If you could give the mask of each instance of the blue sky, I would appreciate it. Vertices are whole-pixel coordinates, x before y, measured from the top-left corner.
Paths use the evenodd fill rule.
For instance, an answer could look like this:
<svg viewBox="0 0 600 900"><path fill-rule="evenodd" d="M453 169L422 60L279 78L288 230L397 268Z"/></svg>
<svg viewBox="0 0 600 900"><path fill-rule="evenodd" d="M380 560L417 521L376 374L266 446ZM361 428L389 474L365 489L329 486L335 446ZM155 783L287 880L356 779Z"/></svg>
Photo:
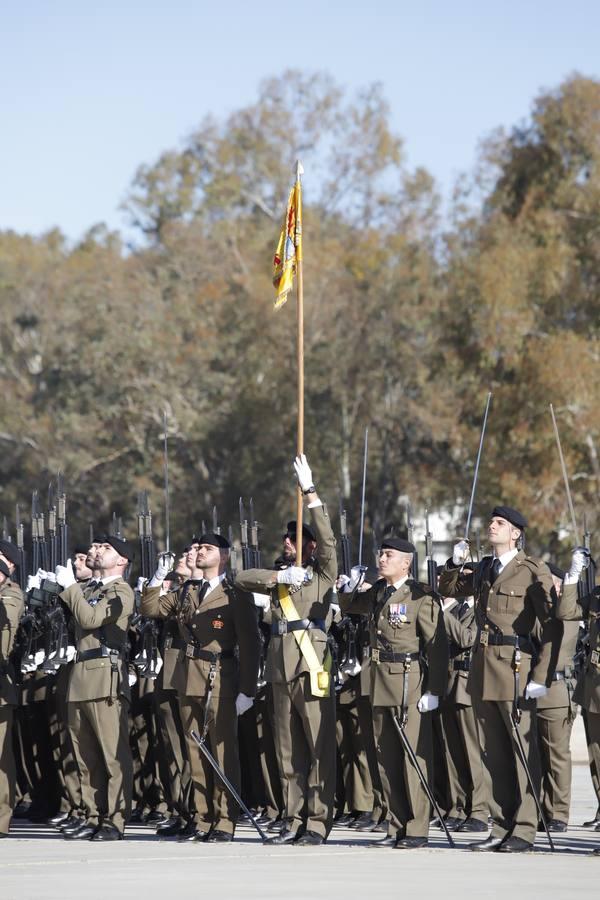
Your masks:
<svg viewBox="0 0 600 900"><path fill-rule="evenodd" d="M600 74L600 4L591 0L529 0L494 2L465 0L408 2L386 0L280 3L232 2L107 0L97 5L80 0L4 0L0 14L0 229L37 233L58 225L73 241L98 221L120 229L126 224L118 208L139 165L153 162L162 150L178 146L207 112L221 116L255 99L258 82L289 67L330 72L339 83L352 89L380 80L390 104L393 128L403 137L408 164L426 166L447 197L457 174L474 166L478 141L497 126L509 127L525 119L539 90L556 86L573 71L597 78Z"/></svg>

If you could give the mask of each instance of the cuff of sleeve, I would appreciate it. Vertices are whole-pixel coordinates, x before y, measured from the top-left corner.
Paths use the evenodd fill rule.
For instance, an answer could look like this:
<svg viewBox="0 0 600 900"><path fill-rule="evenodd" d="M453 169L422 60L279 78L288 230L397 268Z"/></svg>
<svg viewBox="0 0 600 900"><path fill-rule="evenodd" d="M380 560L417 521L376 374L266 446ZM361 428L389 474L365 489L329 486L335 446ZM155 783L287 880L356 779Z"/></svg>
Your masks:
<svg viewBox="0 0 600 900"><path fill-rule="evenodd" d="M311 509L319 507L323 505L321 500L317 498L317 500L310 503L307 506L308 509Z"/></svg>
<svg viewBox="0 0 600 900"><path fill-rule="evenodd" d="M562 584L567 585L577 584L579 580L579 576L577 575L572 575L568 573L567 573Z"/></svg>

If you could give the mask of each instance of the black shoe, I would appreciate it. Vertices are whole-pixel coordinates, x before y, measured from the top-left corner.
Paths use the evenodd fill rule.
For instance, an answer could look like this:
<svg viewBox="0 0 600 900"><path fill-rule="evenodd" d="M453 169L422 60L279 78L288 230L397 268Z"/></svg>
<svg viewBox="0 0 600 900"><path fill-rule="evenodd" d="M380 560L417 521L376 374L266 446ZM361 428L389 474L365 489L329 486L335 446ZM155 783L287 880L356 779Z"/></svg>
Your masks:
<svg viewBox="0 0 600 900"><path fill-rule="evenodd" d="M469 817L460 824L456 831L459 832L487 832L488 828L487 823L475 818Z"/></svg>
<svg viewBox="0 0 600 900"><path fill-rule="evenodd" d="M62 822L58 827L58 830L65 834L65 831L74 830L80 827L83 820L74 816L70 816Z"/></svg>
<svg viewBox="0 0 600 900"><path fill-rule="evenodd" d="M98 841L99 842L114 841L123 840L123 835L117 827L111 824L106 824L99 827L91 839L94 842Z"/></svg>
<svg viewBox="0 0 600 900"><path fill-rule="evenodd" d="M294 842L294 846L315 846L323 844L325 842L325 838L321 835L308 829L303 835Z"/></svg>
<svg viewBox="0 0 600 900"><path fill-rule="evenodd" d="M143 808L139 807L133 810L128 820L128 824L142 824L146 821L146 817L144 813Z"/></svg>
<svg viewBox="0 0 600 900"><path fill-rule="evenodd" d="M31 806L31 801L19 801L12 813L12 818L19 819L23 819L28 818L29 813Z"/></svg>
<svg viewBox="0 0 600 900"><path fill-rule="evenodd" d="M197 829L194 823L190 823L183 829L182 829L177 839L180 842L195 842L204 841L208 833Z"/></svg>
<svg viewBox="0 0 600 900"><path fill-rule="evenodd" d="M366 845L371 848L392 848L396 845L397 837L389 835L383 839L370 842Z"/></svg>
<svg viewBox="0 0 600 900"><path fill-rule="evenodd" d="M355 817L349 813L347 814L343 814L334 820L334 826L346 827L352 822L353 822Z"/></svg>
<svg viewBox="0 0 600 900"><path fill-rule="evenodd" d="M96 827L89 825L84 821L81 826L76 830L68 832L63 832L64 838L68 840L91 840L97 831Z"/></svg>
<svg viewBox="0 0 600 900"><path fill-rule="evenodd" d="M458 829L462 823L467 820L457 817L447 816L444 821L446 826L449 831L454 831ZM438 827L442 828L443 826L439 825Z"/></svg>
<svg viewBox="0 0 600 900"><path fill-rule="evenodd" d="M297 832L286 828L281 830L279 834L267 840L267 844L282 844L291 843L297 840Z"/></svg>
<svg viewBox="0 0 600 900"><path fill-rule="evenodd" d="M166 821L158 824L156 828L156 834L161 837L168 837L178 835L184 826L182 819L178 816L174 816Z"/></svg>
<svg viewBox="0 0 600 900"><path fill-rule="evenodd" d="M0 839L6 838L8 837L8 833L2 832L0 832Z"/></svg>
<svg viewBox="0 0 600 900"><path fill-rule="evenodd" d="M233 841L233 834L228 832L223 831L218 829L214 829L204 838L204 842L209 843L224 843Z"/></svg>
<svg viewBox="0 0 600 900"><path fill-rule="evenodd" d="M591 851L591 855L600 855L600 848L597 848ZM6 834L2 834L2 837L7 837L7 835Z"/></svg>
<svg viewBox="0 0 600 900"><path fill-rule="evenodd" d="M267 831L272 832L281 832L285 825L285 820L281 818L272 821L270 825L267 826Z"/></svg>
<svg viewBox="0 0 600 900"><path fill-rule="evenodd" d="M498 849L498 852L505 853L515 853L528 852L533 850L533 843L524 840L515 836L511 836L502 842Z"/></svg>
<svg viewBox="0 0 600 900"><path fill-rule="evenodd" d="M591 820L584 822L581 827L586 828L595 828L599 823L600 825L600 819L596 813L596 816Z"/></svg>
<svg viewBox="0 0 600 900"><path fill-rule="evenodd" d="M477 851L496 851L507 838L503 837L502 838L491 835L485 840L472 843L467 845L470 850Z"/></svg>
<svg viewBox="0 0 600 900"><path fill-rule="evenodd" d="M66 822L66 820L70 818L69 813L65 812L60 812L47 820L47 824L51 825L56 827Z"/></svg>
<svg viewBox="0 0 600 900"><path fill-rule="evenodd" d="M269 824L274 821L266 812L263 812L255 817L255 822L261 825L265 825Z"/></svg>
<svg viewBox="0 0 600 900"><path fill-rule="evenodd" d="M568 829L568 824L560 820L555 819L551 819L547 821L548 831L554 833L565 833Z"/></svg>
<svg viewBox="0 0 600 900"><path fill-rule="evenodd" d="M145 818L145 824L156 826L165 823L169 821L169 817L163 813L157 810L152 810Z"/></svg>
<svg viewBox="0 0 600 900"><path fill-rule="evenodd" d="M373 820L370 812L362 812L347 826L353 829L360 830L362 826L372 824Z"/></svg>
<svg viewBox="0 0 600 900"><path fill-rule="evenodd" d="M593 830L596 832L600 831L600 820L596 825Z"/></svg>
<svg viewBox="0 0 600 900"><path fill-rule="evenodd" d="M428 842L428 837L421 837L413 836L411 837L398 838L394 844L394 849L415 849L427 846Z"/></svg>
<svg viewBox="0 0 600 900"><path fill-rule="evenodd" d="M379 824L376 820L370 818L360 824L355 824L354 829L358 832L373 832Z"/></svg>

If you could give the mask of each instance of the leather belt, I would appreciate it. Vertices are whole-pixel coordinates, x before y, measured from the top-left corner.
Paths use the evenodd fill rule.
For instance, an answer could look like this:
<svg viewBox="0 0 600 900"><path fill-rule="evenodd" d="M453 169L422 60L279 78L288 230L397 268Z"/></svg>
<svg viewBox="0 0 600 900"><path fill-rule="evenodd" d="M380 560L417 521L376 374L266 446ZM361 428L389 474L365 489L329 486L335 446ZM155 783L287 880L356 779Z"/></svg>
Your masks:
<svg viewBox="0 0 600 900"><path fill-rule="evenodd" d="M467 661L453 660L453 671L464 671L469 672L471 667L470 661L466 660Z"/></svg>
<svg viewBox="0 0 600 900"><path fill-rule="evenodd" d="M290 632L302 630L312 630L317 629L326 632L326 624L324 619L299 619L290 621L284 620L278 620L271 623L271 634L275 636L282 636Z"/></svg>
<svg viewBox="0 0 600 900"><path fill-rule="evenodd" d="M172 637L167 637L165 641L165 650L171 649L178 650L186 650L187 644L181 639L176 638Z"/></svg>
<svg viewBox="0 0 600 900"><path fill-rule="evenodd" d="M186 644L186 657L196 659L201 659L215 664L222 659L230 659L234 657L234 650L225 650L217 652L205 650L205 649L196 647L192 644Z"/></svg>
<svg viewBox="0 0 600 900"><path fill-rule="evenodd" d="M509 635L488 633L486 644L496 646L516 646L518 641L519 650L531 655L536 655L536 649L531 640L527 637L516 635Z"/></svg>
<svg viewBox="0 0 600 900"><path fill-rule="evenodd" d="M373 648L371 651L371 659L374 663L387 662L396 662L400 663L405 662L407 658L413 661L418 660L420 656L419 652L409 653L399 653Z"/></svg>
<svg viewBox="0 0 600 900"><path fill-rule="evenodd" d="M76 662L80 662L103 658L112 658L116 657L121 660L126 659L126 652L123 650L120 651L103 646L100 648L96 648L84 651L78 651L76 657Z"/></svg>

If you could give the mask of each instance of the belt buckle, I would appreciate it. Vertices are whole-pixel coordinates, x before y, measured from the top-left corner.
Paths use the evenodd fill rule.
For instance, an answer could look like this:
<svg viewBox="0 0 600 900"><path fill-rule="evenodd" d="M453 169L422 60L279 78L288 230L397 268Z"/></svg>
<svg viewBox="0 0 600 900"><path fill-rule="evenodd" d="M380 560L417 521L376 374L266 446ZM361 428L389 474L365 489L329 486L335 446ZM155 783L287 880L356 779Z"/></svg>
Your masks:
<svg viewBox="0 0 600 900"><path fill-rule="evenodd" d="M591 652L591 656L590 660L593 665L595 666L599 666L600 664L600 651L596 650L595 650Z"/></svg>
<svg viewBox="0 0 600 900"><path fill-rule="evenodd" d="M186 657L190 658L194 658L194 653L195 649L193 645L191 644L187 644L186 647Z"/></svg>
<svg viewBox="0 0 600 900"><path fill-rule="evenodd" d="M487 630L483 630L480 632L479 641L481 646L486 647L488 646L489 638L489 634Z"/></svg>
<svg viewBox="0 0 600 900"><path fill-rule="evenodd" d="M287 622L286 620L277 620L277 635L282 636L288 633Z"/></svg>
<svg viewBox="0 0 600 900"><path fill-rule="evenodd" d="M164 646L165 646L165 650L170 650L172 647L173 642L173 638L170 636L166 638Z"/></svg>
<svg viewBox="0 0 600 900"><path fill-rule="evenodd" d="M378 663L379 663L380 659L380 650L376 648L371 650L371 658L373 662Z"/></svg>

